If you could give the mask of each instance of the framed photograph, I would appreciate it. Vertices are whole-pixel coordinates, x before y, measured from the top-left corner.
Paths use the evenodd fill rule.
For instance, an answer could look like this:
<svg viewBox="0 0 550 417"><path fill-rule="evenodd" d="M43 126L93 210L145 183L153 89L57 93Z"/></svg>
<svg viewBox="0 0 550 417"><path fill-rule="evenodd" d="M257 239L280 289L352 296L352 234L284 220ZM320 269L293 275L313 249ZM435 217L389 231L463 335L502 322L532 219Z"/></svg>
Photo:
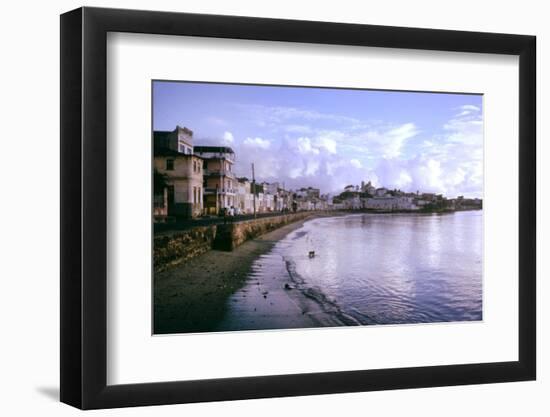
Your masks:
<svg viewBox="0 0 550 417"><path fill-rule="evenodd" d="M536 375L536 336L535 37L531 36L226 16L93 8L81 8L61 15L61 402L87 409L533 380Z"/></svg>

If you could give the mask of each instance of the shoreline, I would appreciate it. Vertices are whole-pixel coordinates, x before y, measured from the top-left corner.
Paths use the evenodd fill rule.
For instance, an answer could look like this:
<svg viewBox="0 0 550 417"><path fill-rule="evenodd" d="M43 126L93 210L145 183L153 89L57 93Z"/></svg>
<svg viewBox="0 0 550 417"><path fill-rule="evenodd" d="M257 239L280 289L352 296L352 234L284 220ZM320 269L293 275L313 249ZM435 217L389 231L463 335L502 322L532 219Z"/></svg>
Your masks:
<svg viewBox="0 0 550 417"><path fill-rule="evenodd" d="M338 306L315 288L307 288L287 261L285 271L269 277L256 273L255 261L261 269L271 262L274 266L282 261L276 251L266 256L277 243L309 221L321 218L345 217L367 213L349 212L316 214L286 225L245 242L230 252L217 250L211 250L170 269L155 273L153 282L154 302L154 334L168 334L260 330L328 327L358 325L355 319L343 313ZM414 213L422 216L428 213Z"/></svg>
<svg viewBox="0 0 550 417"><path fill-rule="evenodd" d="M230 298L245 286L252 264L262 255L270 251L276 243L295 230L299 229L307 221L322 217L334 217L346 214L321 214L308 217L286 225L258 237L245 242L231 252L211 250L170 269L155 273L153 282L154 302L154 334L192 333L216 331L227 312L227 304ZM305 315L297 302L287 295L282 286L277 302L289 315L293 317L297 327L317 327L317 321ZM271 291L270 299L276 295L276 291Z"/></svg>

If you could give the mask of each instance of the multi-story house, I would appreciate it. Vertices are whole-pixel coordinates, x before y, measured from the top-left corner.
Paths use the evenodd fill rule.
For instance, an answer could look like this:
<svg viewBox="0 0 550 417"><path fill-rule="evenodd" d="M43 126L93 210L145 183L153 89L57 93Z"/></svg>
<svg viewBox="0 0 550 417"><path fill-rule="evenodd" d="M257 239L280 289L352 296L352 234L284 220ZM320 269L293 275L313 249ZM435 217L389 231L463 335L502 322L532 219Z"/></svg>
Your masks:
<svg viewBox="0 0 550 417"><path fill-rule="evenodd" d="M374 196L379 197L383 197L387 196L389 190L383 187L382 187L375 190Z"/></svg>
<svg viewBox="0 0 550 417"><path fill-rule="evenodd" d="M193 131L192 131L185 127L176 126L176 128L172 131L154 131L154 149L168 149L182 154L191 155L193 154Z"/></svg>
<svg viewBox="0 0 550 417"><path fill-rule="evenodd" d="M154 210L155 220L161 220L167 217L193 218L201 215L203 208L203 160L198 156L193 154L192 139L192 131L178 126L173 132L154 131L154 168L155 172L154 191Z"/></svg>
<svg viewBox="0 0 550 417"><path fill-rule="evenodd" d="M362 188L361 186L362 192L363 192L368 194L372 196L374 196L376 192L376 189L372 184L369 180L367 184L362 184Z"/></svg>
<svg viewBox="0 0 550 417"><path fill-rule="evenodd" d="M203 184L204 192L204 208L206 213L216 215L224 209L236 206L236 198L237 179L232 170L235 159L234 151L230 147L218 146L194 146L194 154L202 157L204 172Z"/></svg>
<svg viewBox="0 0 550 417"><path fill-rule="evenodd" d="M248 214L253 213L254 209L254 196L251 191L251 185L250 181L246 178L238 178L237 183L236 203L235 207L238 209L238 214Z"/></svg>

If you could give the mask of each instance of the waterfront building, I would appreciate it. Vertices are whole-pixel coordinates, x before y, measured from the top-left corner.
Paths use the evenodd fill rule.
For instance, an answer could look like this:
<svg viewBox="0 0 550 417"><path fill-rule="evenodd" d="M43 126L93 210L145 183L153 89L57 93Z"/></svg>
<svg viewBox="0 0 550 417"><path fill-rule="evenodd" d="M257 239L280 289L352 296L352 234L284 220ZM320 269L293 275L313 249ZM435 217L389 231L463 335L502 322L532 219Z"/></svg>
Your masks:
<svg viewBox="0 0 550 417"><path fill-rule="evenodd" d="M422 193L421 196L423 200L430 202L437 200L435 199L437 198L435 193Z"/></svg>
<svg viewBox="0 0 550 417"><path fill-rule="evenodd" d="M256 194L256 211L259 213L263 213L267 211L267 207L266 200L263 195L265 195L263 191L261 191Z"/></svg>
<svg viewBox="0 0 550 417"><path fill-rule="evenodd" d="M246 178L238 178L237 182L236 205L234 206L238 208L239 214L249 214L253 213L254 209L254 196L251 191L251 185L250 181Z"/></svg>
<svg viewBox="0 0 550 417"><path fill-rule="evenodd" d="M354 193L354 194L350 196L344 200L344 208L350 210L357 210L362 208L362 203L358 193Z"/></svg>
<svg viewBox="0 0 550 417"><path fill-rule="evenodd" d="M277 196L276 206L276 210L281 211L286 211L291 210L293 201L293 193L287 190L281 189L279 189Z"/></svg>
<svg viewBox="0 0 550 417"><path fill-rule="evenodd" d="M374 197L365 199L365 208L373 210L392 210L397 208L396 200L392 197Z"/></svg>
<svg viewBox="0 0 550 417"><path fill-rule="evenodd" d="M183 154L189 155L193 154L193 131L185 127L176 126L176 128L172 131L154 131L154 148L161 149L168 149Z"/></svg>
<svg viewBox="0 0 550 417"><path fill-rule="evenodd" d="M363 183L361 188L362 192L369 194L370 196L374 196L376 189L371 183L371 181L367 181L369 182L366 184Z"/></svg>
<svg viewBox="0 0 550 417"><path fill-rule="evenodd" d="M317 200L320 196L320 189L311 187L306 187L308 188L301 188L296 191L296 193L297 197L307 199L312 199L317 198Z"/></svg>
<svg viewBox="0 0 550 417"><path fill-rule="evenodd" d="M478 198L471 199L469 198L464 198L463 196L459 196L455 201L454 199L455 207L458 210L471 209L481 209L482 207L482 200Z"/></svg>
<svg viewBox="0 0 550 417"><path fill-rule="evenodd" d="M382 187L375 190L374 196L379 197L383 197L387 195L388 194L388 190L386 188Z"/></svg>
<svg viewBox="0 0 550 417"><path fill-rule="evenodd" d="M266 212L270 212L274 211L275 206L274 205L274 195L269 193L270 192L265 192L263 195L263 201L264 211Z"/></svg>
<svg viewBox="0 0 550 417"><path fill-rule="evenodd" d="M412 197L402 196L393 196L387 195L383 197L378 197L368 198L364 199L364 208L374 210L385 210L383 211L401 210L412 211L419 210L419 208Z"/></svg>
<svg viewBox="0 0 550 417"><path fill-rule="evenodd" d="M200 156L203 160L203 166L204 170L203 177L204 199L204 210L206 214L217 215L224 209L228 209L236 205L235 196L236 196L237 180L232 168L235 161L235 156L234 152L230 147L220 146L195 146L193 150L195 155Z"/></svg>
<svg viewBox="0 0 550 417"><path fill-rule="evenodd" d="M193 218L201 215L203 208L203 195L202 158L192 154L179 152L163 145L170 142L161 141L154 143L154 168L155 172L154 203L154 215L156 221L162 221L169 217ZM162 137L161 134L155 137ZM182 148L185 152L188 149Z"/></svg>
<svg viewBox="0 0 550 417"><path fill-rule="evenodd" d="M344 192L351 192L355 191L355 186L353 185L346 185L348 186L344 187Z"/></svg>
<svg viewBox="0 0 550 417"><path fill-rule="evenodd" d="M269 183L266 182L262 183L264 190L265 191L273 195L276 195L279 189L279 183L277 182Z"/></svg>

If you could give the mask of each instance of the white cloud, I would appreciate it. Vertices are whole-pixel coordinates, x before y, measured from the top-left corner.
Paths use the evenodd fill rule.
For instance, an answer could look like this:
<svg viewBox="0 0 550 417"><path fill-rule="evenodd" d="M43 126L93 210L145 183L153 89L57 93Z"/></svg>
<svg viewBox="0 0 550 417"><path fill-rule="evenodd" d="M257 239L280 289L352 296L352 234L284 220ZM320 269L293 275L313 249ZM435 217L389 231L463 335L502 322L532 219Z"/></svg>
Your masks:
<svg viewBox="0 0 550 417"><path fill-rule="evenodd" d="M319 170L320 164L320 162L315 160L311 160L307 162L306 169L304 174L307 176L311 176L316 174Z"/></svg>
<svg viewBox="0 0 550 417"><path fill-rule="evenodd" d="M320 187L323 192L337 193L346 185L370 180L377 186L413 191L437 192L452 197L458 195L481 196L483 176L483 127L480 109L476 106L464 106L458 110L471 112L464 115L456 114L440 127L436 134L428 135L422 126L413 121L400 124L379 122L352 122L340 119L337 123L322 124L332 116L319 113L290 108L277 108L271 113L261 106L263 118L251 121L255 127L260 122L270 126L257 130L258 134L250 134L243 140L227 130L217 142L230 142L236 156L235 173L239 176L250 176L251 163L255 164L256 180L285 182L285 187L293 189L310 186ZM277 118L284 123L273 123ZM269 139L262 132L267 132Z"/></svg>
<svg viewBox="0 0 550 417"><path fill-rule="evenodd" d="M261 148L262 149L267 149L270 147L271 143L269 140L258 137L254 138L249 137L245 139L243 143L245 146Z"/></svg>
<svg viewBox="0 0 550 417"><path fill-rule="evenodd" d="M417 127L412 123L406 123L406 124L390 130L387 132L383 136L387 141L384 148L384 156L388 158L393 158L401 156L401 150L406 140L415 136L419 133Z"/></svg>
<svg viewBox="0 0 550 417"><path fill-rule="evenodd" d="M417 148L417 154L407 159L385 159L378 163L374 170L379 177L382 184L391 188L399 188L409 191L420 191L441 193L449 197L455 197L459 195L465 195L473 197L481 197L483 185L483 126L480 114L470 114L462 116L457 115L452 119L445 123L441 134L422 141Z"/></svg>
<svg viewBox="0 0 550 417"><path fill-rule="evenodd" d="M297 149L300 154L313 154L318 155L320 150L314 147L313 147L311 139L307 137L301 137L296 140Z"/></svg>
<svg viewBox="0 0 550 417"><path fill-rule="evenodd" d="M478 113L482 110L477 106L473 105L463 105L458 108L460 111L456 116L456 117L460 117L469 115L471 114Z"/></svg>
<svg viewBox="0 0 550 417"><path fill-rule="evenodd" d="M461 111L462 110L471 111L479 112L481 110L478 106L472 105L462 105L464 106L460 106Z"/></svg>
<svg viewBox="0 0 550 417"><path fill-rule="evenodd" d="M235 104L235 106L248 114L252 117L256 119L256 123L263 125L279 125L284 122L300 119L307 121L326 121L353 124L361 122L358 119L340 114L324 113L309 109L293 107L277 106L251 105L247 104Z"/></svg>
<svg viewBox="0 0 550 417"><path fill-rule="evenodd" d="M402 150L405 145L407 140L416 136L420 133L418 129L414 123L407 123L397 126L382 127L375 130L368 130L358 135L359 141L354 141L355 150L359 152L363 152L372 154L379 158L383 157L388 159L401 157Z"/></svg>
<svg viewBox="0 0 550 417"><path fill-rule="evenodd" d="M228 131L225 131L222 139L224 144L229 145L231 145L234 141L234 137L232 133Z"/></svg>
<svg viewBox="0 0 550 417"><path fill-rule="evenodd" d="M292 124L290 125L284 126L283 128L286 132L293 133L306 134L310 134L314 131L313 130L310 126L306 125L300 125Z"/></svg>
<svg viewBox="0 0 550 417"><path fill-rule="evenodd" d="M337 150L336 151L337 145L337 144L335 140L330 138L330 137L325 136L321 136L316 139L315 144L317 147L325 149L328 152L332 154L336 154Z"/></svg>

